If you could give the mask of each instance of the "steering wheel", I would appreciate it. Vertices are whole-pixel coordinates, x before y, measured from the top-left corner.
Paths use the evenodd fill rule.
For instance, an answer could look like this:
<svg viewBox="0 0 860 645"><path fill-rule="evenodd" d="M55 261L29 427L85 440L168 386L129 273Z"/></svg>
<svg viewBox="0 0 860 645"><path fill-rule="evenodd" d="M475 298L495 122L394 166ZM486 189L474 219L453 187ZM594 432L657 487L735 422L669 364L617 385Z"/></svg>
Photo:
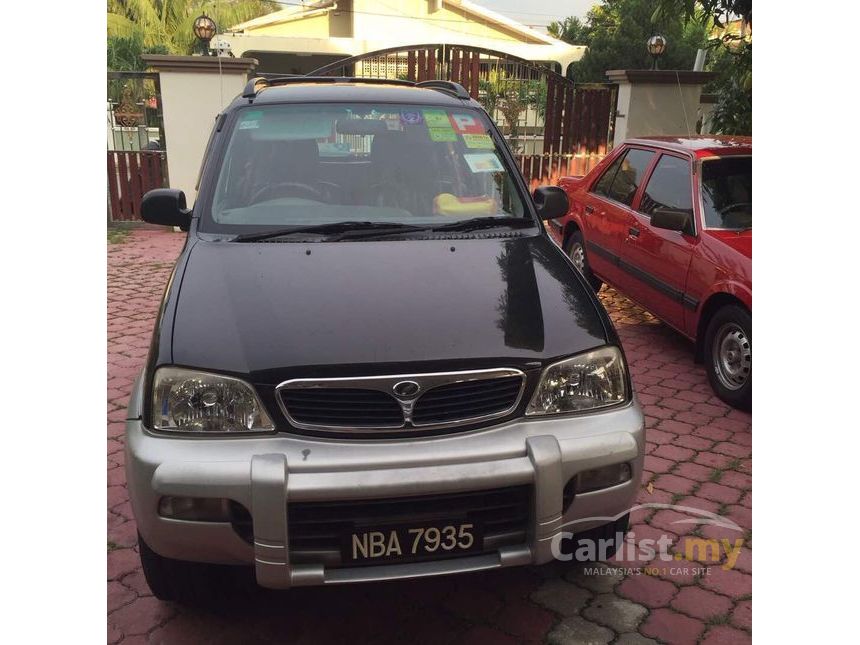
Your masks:
<svg viewBox="0 0 860 645"><path fill-rule="evenodd" d="M745 209L750 209L752 203L748 202L738 202L727 205L718 211L724 225L733 228L747 228L751 222L747 222L744 217L744 213L739 213L732 216L731 212Z"/></svg>
<svg viewBox="0 0 860 645"><path fill-rule="evenodd" d="M751 202L737 202L725 206L719 209L718 211L720 215L724 215L731 211L740 209L741 208L751 207Z"/></svg>
<svg viewBox="0 0 860 645"><path fill-rule="evenodd" d="M397 208L406 210L412 213L411 194L405 189L404 185L394 181L386 180L374 184L368 187L371 193L375 195L374 205L382 207Z"/></svg>
<svg viewBox="0 0 860 645"><path fill-rule="evenodd" d="M265 185L256 191L251 197L249 204L254 204L260 201L263 201L263 197L285 196L289 195L307 198L317 201L324 201L321 191L310 185L298 182L282 182Z"/></svg>

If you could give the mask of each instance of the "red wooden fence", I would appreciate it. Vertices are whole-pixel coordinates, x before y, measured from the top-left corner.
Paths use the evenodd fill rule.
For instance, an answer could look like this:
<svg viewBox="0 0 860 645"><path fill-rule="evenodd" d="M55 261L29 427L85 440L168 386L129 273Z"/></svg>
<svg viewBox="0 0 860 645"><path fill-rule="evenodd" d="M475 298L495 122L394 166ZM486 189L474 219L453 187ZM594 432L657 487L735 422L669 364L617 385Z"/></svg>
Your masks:
<svg viewBox="0 0 860 645"><path fill-rule="evenodd" d="M111 221L140 221L140 204L143 196L148 190L165 186L163 168L165 153L161 151L107 151L108 186Z"/></svg>
<svg viewBox="0 0 860 645"><path fill-rule="evenodd" d="M605 154L590 153L578 154L550 154L514 155L517 163L531 189L533 189L539 185L556 185L559 178L566 176L583 176L599 163Z"/></svg>

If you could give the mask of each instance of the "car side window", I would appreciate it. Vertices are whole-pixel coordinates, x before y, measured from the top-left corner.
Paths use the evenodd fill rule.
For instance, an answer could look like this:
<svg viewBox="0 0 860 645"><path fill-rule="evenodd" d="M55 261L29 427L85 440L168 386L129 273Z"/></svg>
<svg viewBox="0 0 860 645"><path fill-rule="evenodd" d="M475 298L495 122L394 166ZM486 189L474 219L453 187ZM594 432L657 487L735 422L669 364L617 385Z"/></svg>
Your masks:
<svg viewBox="0 0 860 645"><path fill-rule="evenodd" d="M613 162L596 183L592 191L593 193L605 196L609 196L609 190L616 173L622 162L624 155L622 155Z"/></svg>
<svg viewBox="0 0 860 645"><path fill-rule="evenodd" d="M633 200L643 177L654 155L653 152L634 148L629 150L623 159L610 187L608 196L612 199L628 206L632 205Z"/></svg>
<svg viewBox="0 0 860 645"><path fill-rule="evenodd" d="M687 212L692 216L693 211L690 164L688 160L669 155L663 155L659 160L649 180L639 208L642 214L649 216L658 208L666 208L677 211Z"/></svg>

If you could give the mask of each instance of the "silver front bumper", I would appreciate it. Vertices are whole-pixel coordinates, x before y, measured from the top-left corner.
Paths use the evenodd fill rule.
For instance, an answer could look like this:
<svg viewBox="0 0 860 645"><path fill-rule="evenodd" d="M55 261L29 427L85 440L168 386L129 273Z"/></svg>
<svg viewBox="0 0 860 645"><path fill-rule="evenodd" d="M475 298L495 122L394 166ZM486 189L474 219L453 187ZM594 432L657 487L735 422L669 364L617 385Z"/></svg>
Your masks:
<svg viewBox="0 0 860 645"><path fill-rule="evenodd" d="M552 561L551 540L574 519L621 514L634 503L641 477L644 451L644 417L635 403L622 408L590 415L536 420L521 419L482 430L434 438L362 441L329 440L285 435L241 438L169 437L151 435L138 419L127 421L126 464L129 493L139 531L150 547L164 557L201 562L254 565L258 584L272 588L427 576ZM290 564L287 509L290 502L352 500L416 496L492 489L530 484L534 492L532 519L527 544L503 547L492 553L428 562L343 568ZM253 520L253 546L242 540L229 523L179 521L158 516L158 500L164 495L230 498L250 509ZM633 478L622 485L576 496L565 513L561 497L566 482L577 473L624 461L633 464ZM137 416L141 391L138 383L129 407L130 417ZM578 531L604 522L577 523Z"/></svg>

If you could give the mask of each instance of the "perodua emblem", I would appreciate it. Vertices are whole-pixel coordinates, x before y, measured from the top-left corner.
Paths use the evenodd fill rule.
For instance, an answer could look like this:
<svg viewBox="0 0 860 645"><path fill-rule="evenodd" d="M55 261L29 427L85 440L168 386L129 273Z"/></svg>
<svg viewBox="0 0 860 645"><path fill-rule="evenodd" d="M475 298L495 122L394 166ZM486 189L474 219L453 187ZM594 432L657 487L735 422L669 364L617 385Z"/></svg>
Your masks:
<svg viewBox="0 0 860 645"><path fill-rule="evenodd" d="M399 398L411 398L418 394L421 388L417 382L408 380L406 381L401 381L395 384L392 389L393 393Z"/></svg>

